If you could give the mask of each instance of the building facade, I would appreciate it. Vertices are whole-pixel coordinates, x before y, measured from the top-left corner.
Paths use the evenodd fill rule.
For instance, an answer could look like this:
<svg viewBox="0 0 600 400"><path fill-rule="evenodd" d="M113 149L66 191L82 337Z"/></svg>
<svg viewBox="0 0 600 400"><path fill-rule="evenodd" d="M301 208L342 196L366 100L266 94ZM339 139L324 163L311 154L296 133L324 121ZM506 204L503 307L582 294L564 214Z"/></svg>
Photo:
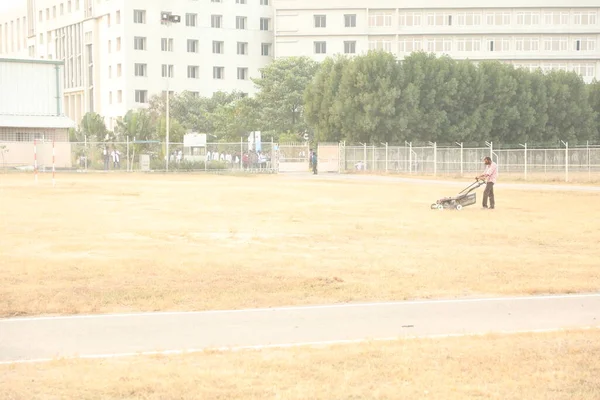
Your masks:
<svg viewBox="0 0 600 400"><path fill-rule="evenodd" d="M272 60L273 48L273 29L272 8L268 0L164 0L158 1L136 0L23 0L12 10L0 15L0 56L20 56L64 62L64 101L67 115L78 122L86 112L94 112L105 116L109 129L115 126L117 117L123 116L128 110L147 106L150 96L163 93L188 91L203 96L211 96L214 92L236 90L252 95L256 90L250 78L259 76L259 70ZM180 16L179 23L163 23L162 15Z"/></svg>
<svg viewBox="0 0 600 400"><path fill-rule="evenodd" d="M51 165L53 141L56 148L56 165L62 168L71 166L69 135L68 130L75 127L75 123L64 115L63 102L63 86L64 67L61 61L13 59L0 57L0 128L0 163L2 168L8 166L14 167L34 165L34 140L37 145L37 160L40 166Z"/></svg>
<svg viewBox="0 0 600 400"><path fill-rule="evenodd" d="M347 0L343 2L332 0L274 0L275 26L275 57L298 55L309 56L318 60L337 54L355 55L377 48L389 51L401 59L415 50L448 55L454 59L485 60L500 60L526 69L559 70L577 71L587 83L600 78L600 3L596 0L510 0L500 1L458 0L450 2L443 0L405 0L401 2L393 0Z"/></svg>

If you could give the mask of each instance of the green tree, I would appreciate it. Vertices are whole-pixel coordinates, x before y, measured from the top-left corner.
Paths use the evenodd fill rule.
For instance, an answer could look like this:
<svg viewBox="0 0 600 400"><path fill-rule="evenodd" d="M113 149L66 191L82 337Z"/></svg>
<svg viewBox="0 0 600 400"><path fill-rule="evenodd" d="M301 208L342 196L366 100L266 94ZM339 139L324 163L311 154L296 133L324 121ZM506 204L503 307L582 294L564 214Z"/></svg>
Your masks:
<svg viewBox="0 0 600 400"><path fill-rule="evenodd" d="M548 121L545 132L545 139L555 142L559 140L568 141L572 143L583 142L594 138L597 134L595 126L595 114L589 102L587 87L580 76L573 72L554 71L546 76L548 100Z"/></svg>
<svg viewBox="0 0 600 400"><path fill-rule="evenodd" d="M595 81L588 87L589 99L589 104L593 111L594 115L595 138L593 139L600 141L600 82Z"/></svg>
<svg viewBox="0 0 600 400"><path fill-rule="evenodd" d="M80 133L76 133L75 136L81 141L82 137L80 137L82 134L87 136L89 141L106 141L110 139L110 136L107 137L108 131L105 124L103 117L96 113L88 112L83 117L80 124Z"/></svg>
<svg viewBox="0 0 600 400"><path fill-rule="evenodd" d="M343 140L340 115L334 106L338 97L340 84L344 70L349 66L351 60L344 56L337 56L334 58L327 58L321 65L318 72L311 83L307 87L304 97L304 112L306 121L308 125L315 133L314 140L324 142L338 142Z"/></svg>
<svg viewBox="0 0 600 400"><path fill-rule="evenodd" d="M262 77L252 79L259 90L255 100L260 104L260 110L261 126L264 131L283 132L304 132L308 127L303 116L304 93L318 70L318 64L314 61L307 57L290 57L276 60L261 70Z"/></svg>
<svg viewBox="0 0 600 400"><path fill-rule="evenodd" d="M236 142L240 140L240 137L247 137L249 132L259 130L258 111L258 105L255 99L246 97L240 98L230 103L222 105L215 110L211 116L211 121L213 125L215 134L220 141L229 142ZM267 139L265 136L263 140Z"/></svg>
<svg viewBox="0 0 600 400"><path fill-rule="evenodd" d="M346 141L367 143L396 142L399 128L398 119L398 107L401 103L400 98L403 74L402 68L395 58L390 53L379 51L372 51L365 55L356 57L344 68L339 87L339 92L333 110L338 115L342 136Z"/></svg>

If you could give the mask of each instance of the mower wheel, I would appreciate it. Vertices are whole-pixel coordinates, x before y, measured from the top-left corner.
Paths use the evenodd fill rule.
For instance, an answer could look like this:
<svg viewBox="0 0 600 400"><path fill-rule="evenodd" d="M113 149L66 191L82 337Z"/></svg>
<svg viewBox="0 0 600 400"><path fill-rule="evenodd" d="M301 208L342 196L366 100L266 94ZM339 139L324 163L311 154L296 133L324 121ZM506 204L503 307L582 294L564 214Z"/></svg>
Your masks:
<svg viewBox="0 0 600 400"><path fill-rule="evenodd" d="M455 209L459 211L462 210L463 206L459 204L458 205L457 204L455 208L457 208Z"/></svg>
<svg viewBox="0 0 600 400"><path fill-rule="evenodd" d="M437 207L438 210L442 211L444 208L445 207L441 204L440 203Z"/></svg>

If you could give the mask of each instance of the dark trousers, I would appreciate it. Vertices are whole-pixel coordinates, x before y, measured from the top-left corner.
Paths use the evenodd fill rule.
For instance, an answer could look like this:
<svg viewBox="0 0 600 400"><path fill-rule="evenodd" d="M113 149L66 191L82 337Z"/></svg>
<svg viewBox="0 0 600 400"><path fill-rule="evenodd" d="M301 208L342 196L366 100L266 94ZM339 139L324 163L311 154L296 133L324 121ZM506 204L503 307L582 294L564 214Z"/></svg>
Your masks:
<svg viewBox="0 0 600 400"><path fill-rule="evenodd" d="M488 202L488 198L489 198L490 208L495 208L495 204L494 193L493 189L494 183L489 181L486 185L483 195L483 207L487 207Z"/></svg>
<svg viewBox="0 0 600 400"><path fill-rule="evenodd" d="M317 165L318 164L314 163L312 165L313 174L317 174L318 173L317 170Z"/></svg>

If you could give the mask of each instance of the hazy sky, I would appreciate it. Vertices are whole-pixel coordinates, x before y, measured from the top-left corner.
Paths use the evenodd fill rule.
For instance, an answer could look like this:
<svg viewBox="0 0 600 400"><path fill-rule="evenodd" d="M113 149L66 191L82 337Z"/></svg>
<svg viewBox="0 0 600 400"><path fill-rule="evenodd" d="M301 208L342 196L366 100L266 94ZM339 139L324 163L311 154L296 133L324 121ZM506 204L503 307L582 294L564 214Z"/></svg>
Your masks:
<svg viewBox="0 0 600 400"><path fill-rule="evenodd" d="M2 12L20 5L20 4L24 3L25 0L0 0L0 13L2 13Z"/></svg>

